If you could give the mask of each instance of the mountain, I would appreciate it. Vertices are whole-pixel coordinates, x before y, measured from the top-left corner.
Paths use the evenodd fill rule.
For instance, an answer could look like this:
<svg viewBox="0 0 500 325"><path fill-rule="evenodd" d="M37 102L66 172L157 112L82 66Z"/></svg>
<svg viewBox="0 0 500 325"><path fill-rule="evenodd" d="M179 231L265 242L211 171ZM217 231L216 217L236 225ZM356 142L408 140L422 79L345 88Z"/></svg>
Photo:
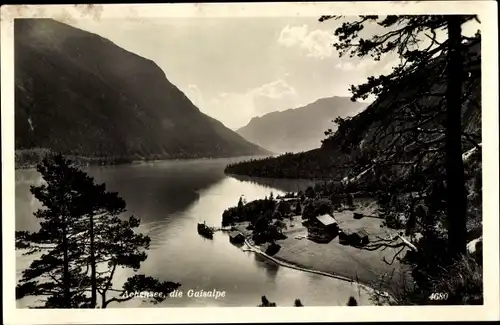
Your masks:
<svg viewBox="0 0 500 325"><path fill-rule="evenodd" d="M359 180L362 175L364 181L375 173L366 166L371 165L370 161L388 159L394 161L393 167L397 169L393 175L401 176L412 166L408 161L419 161L418 157L423 153L434 151L423 162L428 163L437 159L439 165L426 167L429 172L444 174L442 162L444 153L443 147L436 147L442 144L442 127L445 117L443 106L445 85L439 74L445 66L445 57L439 57L424 68L402 78L394 88L387 89L371 104L363 111L345 122L334 134L325 139L320 148L296 154L289 153L276 157L257 159L230 165L226 168L226 173L249 176L273 178L308 178L341 180L345 178ZM480 148L481 138L481 43L479 38L464 45L467 81L464 85L464 103L462 107L462 126L463 130L462 145L464 154L475 148ZM421 96L418 85L423 85L426 80L431 80L429 95ZM412 110L422 117L420 121L411 118ZM480 159L480 149L472 158ZM423 147L424 142L431 147ZM435 155L442 157L434 160ZM473 165L478 162L469 162Z"/></svg>
<svg viewBox="0 0 500 325"><path fill-rule="evenodd" d="M348 97L332 97L321 99L302 107L267 114L261 117L255 117L245 126L235 131L249 141L257 144L267 149L278 153L307 151L321 146L321 141L325 137L324 132L330 128L334 131L335 126L332 120L339 116L343 117L355 115L369 105L357 102L352 102Z"/></svg>
<svg viewBox="0 0 500 325"><path fill-rule="evenodd" d="M214 119L204 114L175 86L167 79L164 73L154 62L122 49L107 39L50 19L15 19L15 148L19 153L30 149L54 151L77 157L111 157L128 160L265 155L270 153L249 142Z"/></svg>

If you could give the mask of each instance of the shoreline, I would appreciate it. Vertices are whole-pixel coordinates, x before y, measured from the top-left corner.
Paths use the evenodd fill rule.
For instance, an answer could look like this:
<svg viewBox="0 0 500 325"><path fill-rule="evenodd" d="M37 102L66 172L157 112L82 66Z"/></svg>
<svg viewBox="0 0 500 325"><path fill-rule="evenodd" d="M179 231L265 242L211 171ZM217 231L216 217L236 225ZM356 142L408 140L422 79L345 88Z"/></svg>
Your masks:
<svg viewBox="0 0 500 325"><path fill-rule="evenodd" d="M328 272L326 272L305 266L306 265L299 265L281 258L268 255L255 245L250 244L247 238L245 238L245 243L248 249L243 251L251 251L255 253L259 254L263 256L277 264L282 266L306 272L320 275L333 278L344 281L357 284L366 289L375 290L371 287L367 285L354 280L348 277L343 276Z"/></svg>
<svg viewBox="0 0 500 325"><path fill-rule="evenodd" d="M372 301L371 297L375 292L379 295L383 296L390 300L394 298L388 293L389 292L377 290L370 286L366 284L348 277L329 272L326 272L309 267L301 265L296 264L285 259L268 255L256 246L251 244L246 237L244 243L248 249L241 249L244 251L250 251L254 253L264 257L269 260L278 265L299 271L318 275L335 279L353 284L364 290L364 294L367 295L369 300Z"/></svg>
<svg viewBox="0 0 500 325"><path fill-rule="evenodd" d="M284 233L287 238L275 241L281 246L279 251L270 258L275 263L283 263L285 267L289 267L334 278L345 281L359 284L377 292L383 292L392 297L397 294L404 281L411 279L406 266L398 261L388 264L384 260L390 261L398 249L391 248L375 250L364 250L353 246L340 243L338 236L327 243L319 243L308 239L308 229L302 225L300 216L296 216L293 221L288 221ZM367 200L366 204L359 202L356 211L349 211L335 212L334 216L342 229L354 230L362 227L369 233L370 241L375 240L379 237L396 236L398 231L380 227L383 220L376 217L374 211L375 205ZM248 239L251 235L251 230L246 229L248 221L232 225ZM353 212L359 212L366 216L360 220L353 219ZM252 246L252 250L268 258L260 251L259 247Z"/></svg>
<svg viewBox="0 0 500 325"><path fill-rule="evenodd" d="M77 167L92 167L99 166L103 167L108 166L133 165L147 163L156 163L166 161L176 161L199 160L231 159L240 159L252 157L260 157L259 155L253 156L244 155L240 156L227 156L205 157L176 157L160 159L155 158L147 159L125 159L121 161L117 161L106 157L88 157L80 156L62 155L66 158L72 161ZM37 164L41 162L41 158L40 161L34 162L33 161L21 163L15 162L15 170L25 170L36 169Z"/></svg>
<svg viewBox="0 0 500 325"><path fill-rule="evenodd" d="M340 182L341 180L340 178L328 177L312 177L306 178L292 177L288 177L258 176L251 176L247 174L239 174L233 171L232 172L226 171L223 172L227 175L236 178L243 178L251 180L252 179L262 179L283 180L288 180L301 181L310 182L329 181Z"/></svg>

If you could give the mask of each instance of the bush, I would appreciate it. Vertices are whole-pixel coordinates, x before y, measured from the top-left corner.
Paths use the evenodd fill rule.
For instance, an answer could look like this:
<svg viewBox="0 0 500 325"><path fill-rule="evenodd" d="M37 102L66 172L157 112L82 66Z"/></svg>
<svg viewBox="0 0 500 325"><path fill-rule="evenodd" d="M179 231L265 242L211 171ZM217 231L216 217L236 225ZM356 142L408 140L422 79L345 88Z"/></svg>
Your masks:
<svg viewBox="0 0 500 325"><path fill-rule="evenodd" d="M427 230L419 241L415 243L418 251L409 251L400 262L410 265L411 273L411 281L404 280L393 294L394 300L390 300L386 297L381 298L378 294L374 294L374 300L380 303L382 298L382 304L388 303L395 305L477 305L483 303L483 290L482 265L472 256L462 256L457 260L452 260L446 246L447 242L446 235L433 231Z"/></svg>
<svg viewBox="0 0 500 325"><path fill-rule="evenodd" d="M231 225L238 222L249 221L254 225L257 220L258 216L267 214L268 213L272 213L275 209L276 202L272 200L266 198L252 201L247 203L243 202L242 203L238 202L238 205L234 207L231 207L225 210L222 215L222 225L223 227Z"/></svg>
<svg viewBox="0 0 500 325"><path fill-rule="evenodd" d="M260 307L275 307L277 306L276 303L272 302L269 301L266 296L262 296L261 299L261 304L257 306Z"/></svg>
<svg viewBox="0 0 500 325"><path fill-rule="evenodd" d="M311 199L315 198L316 194L316 192L313 187L309 186L306 190L305 192L305 196L308 198L312 198Z"/></svg>
<svg viewBox="0 0 500 325"><path fill-rule="evenodd" d="M320 215L333 213L333 205L330 199L319 199L308 203L304 205L302 216L303 219L308 219L313 218Z"/></svg>
<svg viewBox="0 0 500 325"><path fill-rule="evenodd" d="M483 305L483 287L482 266L477 263L475 259L469 256L463 256L448 269L443 270L442 276L437 278L433 281L433 291L436 293L443 293L447 295L447 299L442 301L437 301L434 303L440 303L450 305Z"/></svg>
<svg viewBox="0 0 500 325"><path fill-rule="evenodd" d="M358 304L356 300L353 296L351 296L348 301L347 304L347 306L357 306Z"/></svg>
<svg viewBox="0 0 500 325"><path fill-rule="evenodd" d="M295 299L294 304L295 307L304 307L304 306L300 300L301 299Z"/></svg>

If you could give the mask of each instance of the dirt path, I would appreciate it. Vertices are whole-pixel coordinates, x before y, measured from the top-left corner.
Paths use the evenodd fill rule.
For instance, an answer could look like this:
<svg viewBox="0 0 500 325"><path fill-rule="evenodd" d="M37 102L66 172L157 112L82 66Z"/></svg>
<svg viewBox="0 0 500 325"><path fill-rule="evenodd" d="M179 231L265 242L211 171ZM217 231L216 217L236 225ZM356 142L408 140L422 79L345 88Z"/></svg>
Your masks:
<svg viewBox="0 0 500 325"><path fill-rule="evenodd" d="M361 283L371 288L376 288L393 294L401 284L406 268L397 261L390 265L383 261L384 257L389 262L397 251L391 248L383 250L369 251L339 243L338 237L327 243L317 243L307 239L307 229L303 226L301 216L296 216L293 221L286 221L287 228L284 232L286 239L276 241L282 247L271 259L285 263L287 267L299 268L316 272L348 281ZM334 213L341 229L355 230L363 227L370 235L370 241L377 236L386 237L397 233L381 226L383 221L376 216L376 206L373 200L364 200L357 203L357 209L353 211L346 210ZM237 228L247 237L251 232L245 229L247 224L241 224ZM362 213L371 217L365 217L361 219L353 219L353 212ZM387 280L392 273L392 280L382 282L380 277L385 276Z"/></svg>

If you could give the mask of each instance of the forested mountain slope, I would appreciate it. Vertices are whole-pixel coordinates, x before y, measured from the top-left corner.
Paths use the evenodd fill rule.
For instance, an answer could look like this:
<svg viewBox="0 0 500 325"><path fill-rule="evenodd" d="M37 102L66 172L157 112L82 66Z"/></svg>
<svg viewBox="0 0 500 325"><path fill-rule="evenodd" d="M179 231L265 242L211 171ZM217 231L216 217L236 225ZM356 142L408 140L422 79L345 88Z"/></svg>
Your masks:
<svg viewBox="0 0 500 325"><path fill-rule="evenodd" d="M241 156L269 153L265 150L247 141L218 121L204 114L175 86L167 79L164 73L154 62L127 51L104 38L50 19L15 19L15 148L21 153L27 149L44 149L74 156L115 158L120 159L154 159Z"/></svg>
<svg viewBox="0 0 500 325"><path fill-rule="evenodd" d="M444 133L442 125L445 117L444 110L444 93L445 85L439 74L444 68L444 58L439 57L424 69L407 76L393 89L388 89L373 103L360 113L352 118L344 119L338 129L324 140L321 148L298 154L286 154L278 157L254 160L228 166L225 172L251 176L285 178L327 178L340 180L347 176L353 177L364 171L373 160L394 160L405 162L417 160L423 152L434 151L436 156L443 154L442 139ZM466 46L466 71L468 78L464 86L466 99L462 108L463 150L465 152L481 143L481 76L480 72L481 44L479 38ZM418 94L423 80L432 82L428 96ZM406 168L403 163L394 167L401 171Z"/></svg>
<svg viewBox="0 0 500 325"><path fill-rule="evenodd" d="M273 152L279 153L292 152L298 152L310 150L321 147L321 140L324 139L324 131L332 127L332 121L339 116L343 118L355 115L368 106L366 103L352 102L348 97L330 97L328 98L323 98L302 107L269 113L263 116L254 118L245 126L237 130L239 134L249 141L257 144Z"/></svg>

